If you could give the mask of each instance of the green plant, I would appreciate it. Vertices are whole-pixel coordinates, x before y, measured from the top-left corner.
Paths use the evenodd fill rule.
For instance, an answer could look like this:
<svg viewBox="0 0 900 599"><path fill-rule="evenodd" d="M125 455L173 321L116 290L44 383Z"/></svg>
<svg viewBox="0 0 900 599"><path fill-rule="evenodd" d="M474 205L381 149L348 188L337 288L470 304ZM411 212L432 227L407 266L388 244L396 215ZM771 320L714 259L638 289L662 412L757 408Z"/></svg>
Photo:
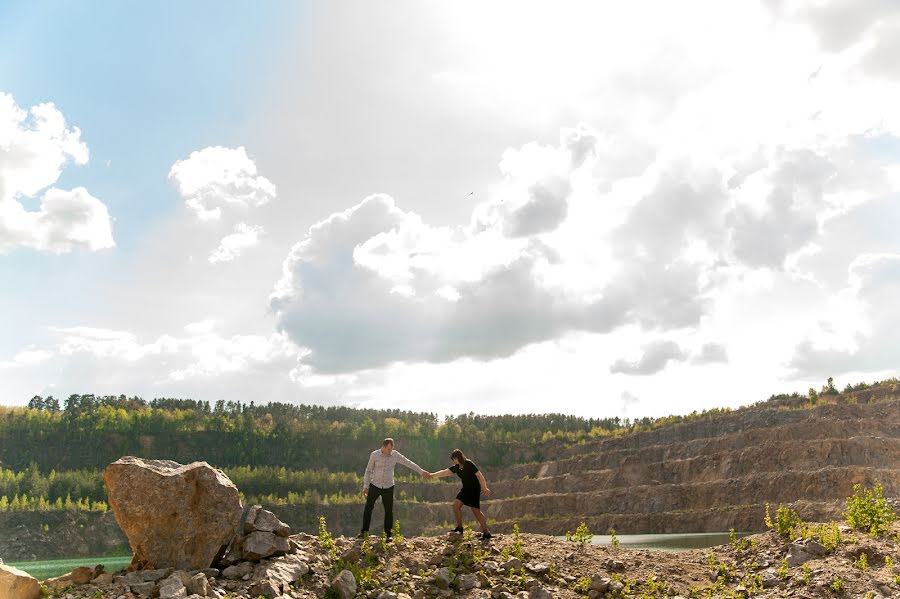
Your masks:
<svg viewBox="0 0 900 599"><path fill-rule="evenodd" d="M880 482L875 485L873 492L859 484L853 486L853 495L847 499L847 510L843 513L848 525L855 529L865 531L874 537L887 533L890 526L896 519L896 515L884 497L882 486Z"/></svg>
<svg viewBox="0 0 900 599"><path fill-rule="evenodd" d="M854 565L859 569L864 572L868 572L870 568L868 561L867 554L863 551L854 562Z"/></svg>
<svg viewBox="0 0 900 599"><path fill-rule="evenodd" d="M770 511L770 506L768 502L765 503L765 508L764 523L767 529L774 529L774 524L771 518Z"/></svg>
<svg viewBox="0 0 900 599"><path fill-rule="evenodd" d="M326 520L325 516L319 516L319 529L318 538L321 549L329 554L333 558L337 556L337 549L332 536L327 529Z"/></svg>
<svg viewBox="0 0 900 599"><path fill-rule="evenodd" d="M898 586L900 586L900 575L896 575L894 578L894 584Z"/></svg>
<svg viewBox="0 0 900 599"><path fill-rule="evenodd" d="M775 530L782 538L790 539L795 537L795 529L802 527L803 523L797 513L787 506L779 505L776 513L776 517L774 525Z"/></svg>
<svg viewBox="0 0 900 599"><path fill-rule="evenodd" d="M524 546L522 541L520 535L518 524L514 524L513 529L513 545L512 552L513 556L519 559L524 559Z"/></svg>
<svg viewBox="0 0 900 599"><path fill-rule="evenodd" d="M845 592L845 587L843 579L839 577L835 577L832 582L829 588L832 593L837 594L841 594Z"/></svg>
<svg viewBox="0 0 900 599"><path fill-rule="evenodd" d="M396 520L392 529L392 537L396 543L404 543L405 539L401 532L399 519Z"/></svg>
<svg viewBox="0 0 900 599"><path fill-rule="evenodd" d="M737 553L741 553L746 550L752 546L752 540L745 538L738 538L735 530L732 526L729 531L730 539L730 543L732 547Z"/></svg>
<svg viewBox="0 0 900 599"><path fill-rule="evenodd" d="M587 594L590 590L592 582L591 578L586 577L582 577L573 584L573 590L582 594Z"/></svg>
<svg viewBox="0 0 900 599"><path fill-rule="evenodd" d="M885 557L884 566L888 571L888 572L892 572L894 564L892 559L890 555L886 555Z"/></svg>
<svg viewBox="0 0 900 599"><path fill-rule="evenodd" d="M593 536L589 531L586 524L583 520L574 532L567 531L566 536L567 541L579 544L581 548L583 548L590 543Z"/></svg>
<svg viewBox="0 0 900 599"><path fill-rule="evenodd" d="M786 559L782 559L781 563L777 571L778 578L782 580L786 580L789 575L789 568Z"/></svg>
<svg viewBox="0 0 900 599"><path fill-rule="evenodd" d="M802 566L802 577L803 583L808 587L811 583L810 574L811 570L808 564L804 563Z"/></svg>
<svg viewBox="0 0 900 599"><path fill-rule="evenodd" d="M620 541L617 536L615 528L610 528L610 544L613 549L619 549L620 545Z"/></svg>

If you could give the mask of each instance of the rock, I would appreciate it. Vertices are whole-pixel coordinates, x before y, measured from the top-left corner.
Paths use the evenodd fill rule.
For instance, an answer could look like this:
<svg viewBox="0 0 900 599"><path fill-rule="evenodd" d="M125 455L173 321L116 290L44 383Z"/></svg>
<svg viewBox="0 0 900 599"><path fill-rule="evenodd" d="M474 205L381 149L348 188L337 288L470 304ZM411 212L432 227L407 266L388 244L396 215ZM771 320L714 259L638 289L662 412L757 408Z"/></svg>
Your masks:
<svg viewBox="0 0 900 599"><path fill-rule="evenodd" d="M533 589L528 593L528 599L553 599L552 593L541 587Z"/></svg>
<svg viewBox="0 0 900 599"><path fill-rule="evenodd" d="M606 569L611 572L624 571L625 567L624 563L618 560L608 559L605 564Z"/></svg>
<svg viewBox="0 0 900 599"><path fill-rule="evenodd" d="M241 563L225 568L222 572L222 576L227 579L234 580L242 579L245 575L249 575L253 570L253 565L246 562L241 562Z"/></svg>
<svg viewBox="0 0 900 599"><path fill-rule="evenodd" d="M139 597L148 598L153 595L156 585L154 582L142 582L128 585L129 592Z"/></svg>
<svg viewBox="0 0 900 599"><path fill-rule="evenodd" d="M35 578L23 571L11 566L0 563L0 599L39 599L41 596L41 586Z"/></svg>
<svg viewBox="0 0 900 599"><path fill-rule="evenodd" d="M124 457L109 465L104 472L104 480L115 519L128 539L138 564L142 567L173 567L184 570L207 569L223 557L238 528L242 511L238 489L222 472L201 461L184 466L168 460L148 460L132 457Z"/></svg>
<svg viewBox="0 0 900 599"><path fill-rule="evenodd" d="M509 571L513 569L518 570L522 568L522 561L514 557L500 564L499 567L503 570Z"/></svg>
<svg viewBox="0 0 900 599"><path fill-rule="evenodd" d="M548 572L550 568L549 564L541 562L542 563L528 564L526 565L526 569L534 574L539 575L544 574Z"/></svg>
<svg viewBox="0 0 900 599"><path fill-rule="evenodd" d="M804 545L804 550L808 553L817 557L824 556L828 551L826 547L817 541L813 540L808 540Z"/></svg>
<svg viewBox="0 0 900 599"><path fill-rule="evenodd" d="M810 560L815 558L816 556L806 551L805 547L797 543L790 543L786 559L788 567L794 567L799 566Z"/></svg>
<svg viewBox="0 0 900 599"><path fill-rule="evenodd" d="M207 577L204 573L200 572L191 577L186 586L187 590L190 595L198 595L202 597L207 597L209 594L209 583Z"/></svg>
<svg viewBox="0 0 900 599"><path fill-rule="evenodd" d="M186 599L188 594L185 582L185 578L190 579L186 572L181 571L177 571L161 582L159 590L159 599Z"/></svg>
<svg viewBox="0 0 900 599"><path fill-rule="evenodd" d="M343 570L330 582L330 590L335 593L341 599L351 599L355 596L357 588L356 580L351 572L347 570Z"/></svg>
<svg viewBox="0 0 900 599"><path fill-rule="evenodd" d="M458 587L460 591L466 591L478 587L480 583L477 576L473 574L460 574L457 578Z"/></svg>
<svg viewBox="0 0 900 599"><path fill-rule="evenodd" d="M67 587L84 585L90 583L94 577L95 573L95 569L90 567L83 566L77 568L66 574L45 580L45 585L52 589L62 589Z"/></svg>
<svg viewBox="0 0 900 599"><path fill-rule="evenodd" d="M271 532L280 537L288 537L290 533L290 527L279 519L273 512L263 509L261 506L255 505L251 507L244 525L244 534L250 534L255 531L267 532Z"/></svg>
<svg viewBox="0 0 900 599"><path fill-rule="evenodd" d="M610 578L602 576L594 576L592 579L590 589L596 591L603 593L605 593L609 590L611 582L612 582Z"/></svg>
<svg viewBox="0 0 900 599"><path fill-rule="evenodd" d="M769 568L762 576L762 584L764 588L772 588L779 585L779 579L776 570L773 568Z"/></svg>
<svg viewBox="0 0 900 599"><path fill-rule="evenodd" d="M442 567L436 571L432 578L432 583L440 589L448 589L452 580L448 567Z"/></svg>
<svg viewBox="0 0 900 599"><path fill-rule="evenodd" d="M377 599L398 599L398 598L397 594L390 591L382 591L377 595Z"/></svg>
<svg viewBox="0 0 900 599"><path fill-rule="evenodd" d="M113 583L113 574L104 572L96 576L92 581L94 585L101 586L105 586L109 585Z"/></svg>
<svg viewBox="0 0 900 599"><path fill-rule="evenodd" d="M253 571L253 578L257 580L269 580L281 591L285 591L288 585L292 585L309 572L309 566L304 562L299 559L289 556L285 559L259 564Z"/></svg>
<svg viewBox="0 0 900 599"><path fill-rule="evenodd" d="M269 580L255 582L249 589L249 593L251 597L258 597L263 596L269 599L274 599L282 593L275 583Z"/></svg>
<svg viewBox="0 0 900 599"><path fill-rule="evenodd" d="M272 532L256 531L245 537L242 542L244 559L252 561L257 561L272 556L286 554L290 549L290 544L287 538L277 536Z"/></svg>

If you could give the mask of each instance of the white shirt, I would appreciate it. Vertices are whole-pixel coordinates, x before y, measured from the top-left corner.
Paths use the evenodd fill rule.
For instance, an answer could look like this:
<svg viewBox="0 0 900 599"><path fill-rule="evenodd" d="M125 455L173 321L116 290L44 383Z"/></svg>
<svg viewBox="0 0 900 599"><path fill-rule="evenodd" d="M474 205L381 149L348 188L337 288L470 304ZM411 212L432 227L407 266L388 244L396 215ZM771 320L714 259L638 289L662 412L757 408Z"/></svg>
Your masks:
<svg viewBox="0 0 900 599"><path fill-rule="evenodd" d="M420 474L426 471L396 450L392 450L391 454L386 455L379 449L371 452L364 476L363 489L367 489L370 483L379 488L386 489L394 486L394 467L398 463Z"/></svg>

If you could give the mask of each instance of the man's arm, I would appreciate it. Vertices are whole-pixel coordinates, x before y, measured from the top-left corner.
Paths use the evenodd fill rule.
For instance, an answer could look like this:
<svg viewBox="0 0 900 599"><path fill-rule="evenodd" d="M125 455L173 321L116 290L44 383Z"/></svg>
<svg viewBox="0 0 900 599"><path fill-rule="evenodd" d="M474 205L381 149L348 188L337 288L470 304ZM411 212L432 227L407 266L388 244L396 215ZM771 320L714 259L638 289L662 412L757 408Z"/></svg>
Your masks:
<svg viewBox="0 0 900 599"><path fill-rule="evenodd" d="M394 450L394 456L400 464L415 472L419 474L424 475L428 474L425 470L404 456L398 451Z"/></svg>
<svg viewBox="0 0 900 599"><path fill-rule="evenodd" d="M363 494L367 494L370 481L371 481L374 470L375 454L374 452L370 455L364 475L363 486Z"/></svg>
<svg viewBox="0 0 900 599"><path fill-rule="evenodd" d="M431 473L430 474L431 477L437 477L437 478L450 476L454 473L449 469L444 469L439 471Z"/></svg>
<svg viewBox="0 0 900 599"><path fill-rule="evenodd" d="M482 493L486 496L490 496L491 492L487 484L486 480L481 471L477 471L475 474L479 481L481 486Z"/></svg>

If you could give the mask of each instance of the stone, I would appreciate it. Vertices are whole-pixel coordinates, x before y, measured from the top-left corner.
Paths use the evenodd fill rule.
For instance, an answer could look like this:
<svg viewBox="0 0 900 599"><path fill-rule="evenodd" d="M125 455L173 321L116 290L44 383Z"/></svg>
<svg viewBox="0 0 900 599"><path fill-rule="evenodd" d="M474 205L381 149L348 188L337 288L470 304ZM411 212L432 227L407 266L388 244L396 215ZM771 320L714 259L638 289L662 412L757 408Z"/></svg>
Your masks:
<svg viewBox="0 0 900 599"><path fill-rule="evenodd" d="M762 584L764 588L772 588L779 585L779 579L776 570L773 568L769 568L763 573L762 578Z"/></svg>
<svg viewBox="0 0 900 599"><path fill-rule="evenodd" d="M241 563L225 568L222 572L223 577L230 580L237 580L242 579L245 575L249 575L253 570L253 565L246 562L241 562Z"/></svg>
<svg viewBox="0 0 900 599"><path fill-rule="evenodd" d="M271 580L265 580L261 581L258 581L249 587L249 593L251 597L258 597L263 596L269 599L274 599L281 594L280 590Z"/></svg>
<svg viewBox="0 0 900 599"><path fill-rule="evenodd" d="M480 584L477 576L473 574L460 574L457 578L457 584L460 591L466 591L475 588L477 588Z"/></svg>
<svg viewBox="0 0 900 599"><path fill-rule="evenodd" d="M598 592L605 593L609 590L612 581L610 578L603 576L594 576L591 581L590 589Z"/></svg>
<svg viewBox="0 0 900 599"><path fill-rule="evenodd" d="M142 582L128 585L128 588L131 593L139 597L148 598L153 595L156 585L154 582Z"/></svg>
<svg viewBox="0 0 900 599"><path fill-rule="evenodd" d="M186 586L187 590L190 595L198 595L202 597L207 597L209 594L209 584L206 574L199 572L192 576Z"/></svg>
<svg viewBox="0 0 900 599"><path fill-rule="evenodd" d="M104 480L115 519L128 539L138 565L144 568L172 567L183 570L195 570L213 566L223 557L239 526L242 510L238 489L225 474L203 462L182 465L168 460L147 460L130 456L121 458L107 467L104 473Z"/></svg>
<svg viewBox="0 0 900 599"><path fill-rule="evenodd" d="M611 572L615 572L624 571L625 567L624 563L618 560L608 559L605 564L606 569Z"/></svg>
<svg viewBox="0 0 900 599"><path fill-rule="evenodd" d="M540 563L530 564L526 564L526 569L532 573L538 575L546 574L550 568L549 564L541 562Z"/></svg>
<svg viewBox="0 0 900 599"><path fill-rule="evenodd" d="M299 559L289 556L284 559L260 564L253 569L253 578L256 580L269 580L278 588L282 591L286 590L288 585L292 585L309 572L309 566L304 562Z"/></svg>
<svg viewBox="0 0 900 599"><path fill-rule="evenodd" d="M83 566L77 568L66 574L56 577L47 579L44 584L52 589L62 589L67 587L84 585L90 583L94 577L95 573L95 569L90 567Z"/></svg>
<svg viewBox="0 0 900 599"><path fill-rule="evenodd" d="M787 565L790 567L794 567L799 566L810 560L815 558L816 556L806 551L804 546L797 543L791 543L788 548L788 553L786 559Z"/></svg>
<svg viewBox="0 0 900 599"><path fill-rule="evenodd" d="M41 595L41 588L39 583L35 578L23 571L11 566L0 563L0 599L39 599Z"/></svg>
<svg viewBox="0 0 900 599"><path fill-rule="evenodd" d="M258 561L265 558L273 556L286 554L290 549L290 544L287 538L277 536L272 532L256 531L243 538L243 555L244 559L252 561Z"/></svg>
<svg viewBox="0 0 900 599"><path fill-rule="evenodd" d="M817 557L824 556L828 551L826 547L817 541L813 540L808 540L804 545L804 550L808 553Z"/></svg>
<svg viewBox="0 0 900 599"><path fill-rule="evenodd" d="M100 586L105 586L109 585L113 583L113 574L105 572L96 576L92 581L95 585Z"/></svg>
<svg viewBox="0 0 900 599"><path fill-rule="evenodd" d="M499 567L504 570L509 571L513 569L518 570L523 567L521 560L514 557L500 564Z"/></svg>
<svg viewBox="0 0 900 599"><path fill-rule="evenodd" d="M440 589L448 589L452 579L448 567L442 567L435 572L432 578L432 583Z"/></svg>
<svg viewBox="0 0 900 599"><path fill-rule="evenodd" d="M376 599L398 599L398 598L397 594L390 591L382 591L378 594Z"/></svg>
<svg viewBox="0 0 900 599"><path fill-rule="evenodd" d="M528 599L553 599L552 594L547 590L541 587L537 587L529 591L528 595Z"/></svg>
<svg viewBox="0 0 900 599"><path fill-rule="evenodd" d="M161 582L159 590L159 599L186 599L188 594L180 571L174 573Z"/></svg>
<svg viewBox="0 0 900 599"><path fill-rule="evenodd" d="M347 570L343 570L330 582L330 590L336 594L341 599L352 599L356 595L357 585L356 581L352 573Z"/></svg>
<svg viewBox="0 0 900 599"><path fill-rule="evenodd" d="M245 536L255 531L267 532L271 532L280 537L288 537L290 533L290 527L279 519L273 512L263 509L260 505L255 505L251 507L243 528Z"/></svg>

